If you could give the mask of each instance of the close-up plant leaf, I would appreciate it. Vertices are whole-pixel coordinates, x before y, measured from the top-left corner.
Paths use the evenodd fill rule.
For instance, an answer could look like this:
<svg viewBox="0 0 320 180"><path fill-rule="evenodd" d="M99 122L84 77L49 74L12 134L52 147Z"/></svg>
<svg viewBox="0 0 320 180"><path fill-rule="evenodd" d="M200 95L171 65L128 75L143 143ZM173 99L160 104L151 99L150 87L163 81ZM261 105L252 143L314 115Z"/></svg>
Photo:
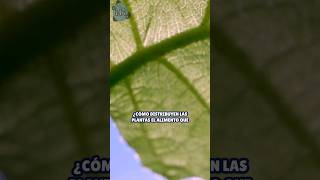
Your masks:
<svg viewBox="0 0 320 180"><path fill-rule="evenodd" d="M112 21L112 9L110 14L111 28L110 37L111 49L110 53L111 57L110 78L111 93L110 97L111 105L110 109L112 118L116 123L127 142L136 150L145 166L171 180L176 180L188 177L201 177L209 180L210 130L210 19L210 1L205 0L195 1L186 1L173 0L169 1L124 1L131 14L130 19L122 22ZM135 124L130 121L134 111L188 111L191 122L184 124ZM117 1L110 1L112 6Z"/></svg>
<svg viewBox="0 0 320 180"><path fill-rule="evenodd" d="M14 1L1 1L2 8L6 7L7 11L0 11L0 72L1 76L0 87L0 180L5 176L5 180L29 179L40 180L46 179L51 180L67 179L71 174L74 162L88 156L99 155L104 157L108 155L108 127L106 113L106 77L105 48L106 40L100 37L106 37L105 22L106 17L88 12L77 12L87 4L84 0L75 2L45 0L33 1L16 0ZM96 7L97 3L92 7L86 5L85 9L99 11ZM68 8L73 6L79 8L75 10ZM75 17L74 21L70 22Z"/></svg>
<svg viewBox="0 0 320 180"><path fill-rule="evenodd" d="M258 180L284 180L319 179L320 154L319 95L319 16L319 1L277 0L228 0L214 1L213 48L214 61L213 84L209 85L210 75L209 1L173 0L123 0L131 15L128 20L113 23L111 6L107 11L111 20L110 51L106 51L107 21L101 14L106 14L105 6L97 1L33 0L0 0L0 179L11 180L21 179L48 180L67 179L75 161L94 154L108 155L108 135L107 84L111 89L111 115L128 144L136 150L145 166L171 180L187 177L202 177L209 180L209 143L214 157L244 157L250 159L250 170L247 174ZM131 124L130 120L132 111L190 111L190 124ZM107 78L106 61L110 61L109 84ZM210 108L215 112L210 124ZM213 134L213 138L209 139L209 123ZM210 106L210 95L214 100L214 108ZM210 85L215 94L209 94ZM105 59L109 52L112 59ZM116 0L108 2L112 6Z"/></svg>
<svg viewBox="0 0 320 180"><path fill-rule="evenodd" d="M266 1L244 0L246 1L231 0L227 1L215 1L215 24L213 33L214 49L214 78L215 100L212 147L214 151L214 156L221 157L245 157L250 159L250 175L259 180L286 180L319 179L320 151L319 144L320 140L319 105L320 100L319 93L319 47L319 22L320 14L318 13L319 1L270 0Z"/></svg>

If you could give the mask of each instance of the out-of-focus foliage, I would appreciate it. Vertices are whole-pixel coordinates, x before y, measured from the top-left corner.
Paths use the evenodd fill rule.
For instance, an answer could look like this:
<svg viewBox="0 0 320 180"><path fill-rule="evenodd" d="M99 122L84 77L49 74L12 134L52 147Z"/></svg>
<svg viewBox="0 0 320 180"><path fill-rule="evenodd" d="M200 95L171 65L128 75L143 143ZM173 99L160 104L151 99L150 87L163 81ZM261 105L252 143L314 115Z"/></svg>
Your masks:
<svg viewBox="0 0 320 180"><path fill-rule="evenodd" d="M41 180L46 179L50 180L67 179L73 167L74 161L97 154L105 157L109 149L106 144L109 139L107 135L106 98L106 93L105 41L102 37L105 33L105 18L97 17L84 27L79 27L72 37L67 38L64 42L47 52L43 52L13 72L5 79L1 77L0 92L0 170L6 176L8 180L27 179ZM1 1L1 9L5 7L6 11L0 11L0 28L3 28L2 20L16 16L22 16L18 13L28 10L30 4L27 3L25 8L21 8L23 4L15 4L16 1ZM1 63L9 61L16 61L16 59L0 59ZM29 32L15 32L25 34ZM38 31L42 30L40 25ZM22 3L27 1L18 1ZM16 53L20 53L17 49Z"/></svg>
<svg viewBox="0 0 320 180"><path fill-rule="evenodd" d="M215 28L220 28L213 36L216 40L214 45L222 48L224 44L233 45L223 49L215 48L214 73L215 120L213 124L214 137L212 141L214 156L244 156L251 159L251 175L260 180L287 179L293 180L308 179L319 179L319 152L317 147L319 143L319 77L318 73L319 61L319 1L277 0L258 1L254 0L215 0ZM64 102L65 90L72 94L72 107L76 107L78 114L74 117L81 117L81 121L88 131L92 152L106 152L105 141L105 128L99 123L105 112L103 103L105 83L102 76L106 69L100 55L106 51L101 48L104 40L95 29L97 23L91 23L88 28L49 54L40 56L29 65L22 68L0 86L0 168L10 180L26 178L33 179L65 179L68 174L74 160L78 159L81 149L67 120L72 113L65 109L71 102ZM174 19L170 12L186 6L167 6L157 13L149 13L162 4L178 1L134 1L145 5L150 11L141 11L132 5L133 12L142 23L137 23L137 31L142 40L140 45L149 46L198 25L204 10L184 14L183 23L177 24L181 19ZM136 52L138 39L127 35L126 48L111 59L116 65ZM13 16L24 7L14 1L2 0L0 4L0 22L8 16ZM183 174L184 170L176 171L177 166L164 168L163 163L159 163L159 167L153 167L145 161L150 158L141 156L144 162L154 170L170 176L170 172L165 171L166 168L174 169L178 174L176 177L198 174L203 175L204 169L194 169ZM187 52L194 51L201 55L199 47L209 43L207 39L168 53L165 58L174 65L175 53L179 51ZM157 29L154 23L159 21L161 14L166 15L171 23L166 26L167 33L156 36L149 36L165 29ZM156 61L145 65L147 72L156 67L164 73L165 67ZM150 84L140 82L131 77L146 73L138 69L127 81L134 84L140 83L148 88ZM130 96L120 106L125 110L134 110ZM126 28L119 28L122 34L131 33L133 25L126 21ZM192 3L191 8L204 9L205 4L200 5L199 1L179 1ZM56 70L46 63L49 58L59 61ZM117 121L124 133L125 127L121 126L121 121L128 121L128 112ZM118 85L119 92L128 91L121 81ZM138 147L141 138L137 138L137 144L131 141L131 145ZM203 81L197 81L196 85L201 89ZM158 82L173 82L169 78ZM163 139L169 146L175 143ZM105 26L105 20L102 20L99 26ZM159 157L150 156L153 161ZM139 153L148 155L149 151ZM175 94L182 97L187 94ZM203 106L195 104L194 108ZM113 37L121 37L118 33ZM193 152L191 159L197 154ZM207 104L207 97L203 96ZM204 138L199 142L206 142ZM26 7L33 3L29 2ZM192 165L196 168L201 166ZM131 87L133 93L135 88Z"/></svg>
<svg viewBox="0 0 320 180"><path fill-rule="evenodd" d="M156 172L162 174L171 180L185 177L198 176L209 179L209 171L210 115L210 65L209 14L209 2L206 0L190 1L169 0L171 1L125 1L132 15L129 21L117 22L111 22L111 114L128 143L138 152L144 165ZM131 124L131 114L136 111L189 111L191 122L187 124ZM113 83L114 74L121 76L117 82ZM164 49L168 50L161 55L157 55ZM112 6L117 1L111 1ZM141 61L147 61L138 66ZM124 68L126 63L131 65ZM131 72L126 74L126 70Z"/></svg>
<svg viewBox="0 0 320 180"><path fill-rule="evenodd" d="M320 64L319 38L320 26L319 1L273 0L260 1L252 0L215 1L215 28L214 38L215 72L214 81L215 113L213 127L214 136L213 141L214 156L228 156L235 157L242 156L250 158L251 162L250 174L256 179L263 180L287 180L316 179L320 178L319 168L320 118L319 104L320 100L320 76L319 72Z"/></svg>

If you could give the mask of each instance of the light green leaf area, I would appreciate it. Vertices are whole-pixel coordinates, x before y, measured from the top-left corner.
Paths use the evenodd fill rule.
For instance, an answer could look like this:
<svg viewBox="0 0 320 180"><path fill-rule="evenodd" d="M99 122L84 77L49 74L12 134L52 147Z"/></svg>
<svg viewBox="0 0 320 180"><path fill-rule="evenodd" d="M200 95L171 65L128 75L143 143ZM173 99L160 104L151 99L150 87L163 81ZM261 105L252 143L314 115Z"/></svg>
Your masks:
<svg viewBox="0 0 320 180"><path fill-rule="evenodd" d="M111 12L111 68L110 72L111 84L111 115L127 142L136 150L145 166L170 179L180 179L185 177L198 176L209 180L210 132L210 49L209 16L210 12L208 0L192 1L187 0L181 1L176 0L166 1L142 1L124 1L131 13L131 18L125 21L117 22L112 21L112 9ZM189 111L190 123L182 124L137 124L131 123L131 116L134 111ZM111 1L111 6L115 4L115 1Z"/></svg>

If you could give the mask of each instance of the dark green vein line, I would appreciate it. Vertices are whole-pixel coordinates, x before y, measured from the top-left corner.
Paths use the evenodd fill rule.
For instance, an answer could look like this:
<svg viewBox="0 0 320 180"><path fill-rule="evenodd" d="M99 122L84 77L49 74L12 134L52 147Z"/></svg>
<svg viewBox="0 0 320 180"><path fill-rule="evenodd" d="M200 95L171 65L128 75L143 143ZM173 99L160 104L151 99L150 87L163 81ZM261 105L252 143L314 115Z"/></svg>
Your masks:
<svg viewBox="0 0 320 180"><path fill-rule="evenodd" d="M210 108L208 104L207 104L205 100L200 94L197 90L188 79L188 78L184 76L179 69L178 69L173 65L166 59L163 58L159 60L159 62L176 75L176 76L191 92L195 97L203 106L208 112L210 112Z"/></svg>
<svg viewBox="0 0 320 180"><path fill-rule="evenodd" d="M148 35L152 21L153 17L154 16L150 17L146 27L145 34L145 36L143 42L145 42L148 36Z"/></svg>
<svg viewBox="0 0 320 180"><path fill-rule="evenodd" d="M137 69L143 65L147 63L158 59L164 55L172 51L183 47L191 43L199 41L208 38L210 34L209 28L198 27L181 33L162 41L157 44L150 46L139 51L134 54L123 61L112 69L110 73L110 86L112 87L116 85L120 81L126 77L131 74Z"/></svg>
<svg viewBox="0 0 320 180"><path fill-rule="evenodd" d="M133 13L132 8L129 2L127 1L129 0L124 0L124 2L127 6L128 9L131 14L130 21L131 29L135 40L136 46L137 44L137 49L139 49L143 48L143 44L140 36L137 23L135 17Z"/></svg>
<svg viewBox="0 0 320 180"><path fill-rule="evenodd" d="M210 22L211 10L211 0L208 0L208 4L207 5L205 14L201 24L201 26L206 24Z"/></svg>
<svg viewBox="0 0 320 180"><path fill-rule="evenodd" d="M283 125L287 127L290 132L301 146L309 150L312 156L314 162L320 167L320 149L315 138L314 137L303 123L303 119L299 117L299 115L295 113L294 109L287 103L285 98L281 96L280 92L272 84L271 80L262 72L258 70L253 63L251 57L242 49L236 45L232 39L223 32L220 28L216 26L213 30L215 35L214 42L214 48L216 52L222 55L226 58L227 63L231 65L235 69L241 73L256 92L263 97L264 101L267 102L277 115L279 120Z"/></svg>
<svg viewBox="0 0 320 180"><path fill-rule="evenodd" d="M137 102L131 86L131 82L129 78L125 79L125 86L128 91L129 96L134 108L134 111L138 111L140 110L139 106ZM152 155L156 157L156 152L154 151L155 147L154 149L153 145L151 141L146 141L147 145L149 148L152 154ZM145 138L148 138L148 132L145 126L145 124L141 123L140 126Z"/></svg>
<svg viewBox="0 0 320 180"><path fill-rule="evenodd" d="M139 107L134 95L133 91L131 87L131 83L128 77L126 80L125 78L125 86L128 92L128 94L132 103L133 107L134 107L134 111L139 111Z"/></svg>

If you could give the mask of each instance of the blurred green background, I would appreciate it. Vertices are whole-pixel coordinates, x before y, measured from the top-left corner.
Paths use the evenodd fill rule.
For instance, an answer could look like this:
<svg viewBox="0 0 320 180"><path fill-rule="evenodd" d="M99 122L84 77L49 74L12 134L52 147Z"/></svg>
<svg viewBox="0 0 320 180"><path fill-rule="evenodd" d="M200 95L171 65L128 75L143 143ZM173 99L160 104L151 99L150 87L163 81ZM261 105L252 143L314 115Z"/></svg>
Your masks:
<svg viewBox="0 0 320 180"><path fill-rule="evenodd" d="M106 48L105 44L106 22L104 1L83 1L42 0L34 1L15 0L7 1L1 0L0 5L0 133L0 170L11 180L24 178L31 179L65 179L71 169L73 161L82 158L84 154L104 154L109 151L108 145L106 98L107 85L106 80ZM251 174L255 179L291 179L316 179L320 177L319 143L320 139L319 106L319 47L319 1L275 0L258 1L254 0L216 0L214 10L213 52L214 59L213 86L214 105L212 151L214 156L243 156L251 159Z"/></svg>
<svg viewBox="0 0 320 180"><path fill-rule="evenodd" d="M9 180L22 179L66 179L72 170L74 161L95 155L108 156L109 148L108 108L106 75L108 67L106 63L107 53L107 45L106 1L89 1L39 0L35 1L15 0L0 1L0 116L0 170Z"/></svg>
<svg viewBox="0 0 320 180"><path fill-rule="evenodd" d="M320 157L319 145L320 141L320 121L319 107L320 97L319 90L320 86L319 35L320 28L319 23L320 14L318 13L319 1L271 0L262 1L250 0L229 0L225 1L215 1L215 21L213 34L214 50L213 54L214 58L214 114L212 147L214 156L233 157L248 157L251 161L250 175L259 180L284 180L319 179Z"/></svg>

